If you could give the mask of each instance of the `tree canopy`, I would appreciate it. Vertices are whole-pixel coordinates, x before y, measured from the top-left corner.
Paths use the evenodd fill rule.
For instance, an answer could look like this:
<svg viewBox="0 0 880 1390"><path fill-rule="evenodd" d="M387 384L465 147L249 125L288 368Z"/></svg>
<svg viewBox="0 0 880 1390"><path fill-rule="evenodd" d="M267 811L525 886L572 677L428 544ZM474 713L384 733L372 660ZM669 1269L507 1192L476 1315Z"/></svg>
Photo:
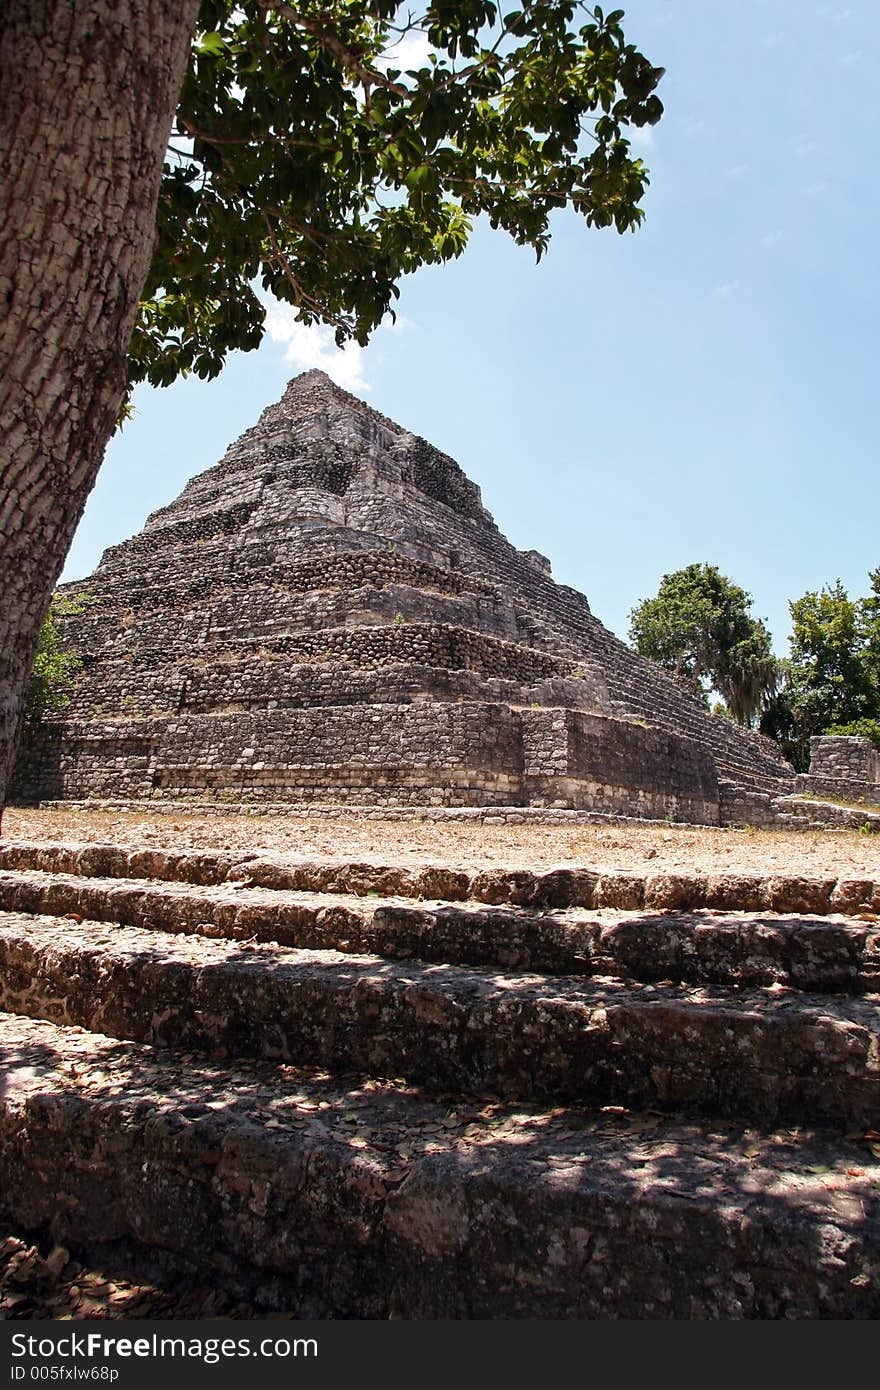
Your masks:
<svg viewBox="0 0 880 1390"><path fill-rule="evenodd" d="M766 699L774 694L779 666L770 649L770 634L764 622L750 615L751 596L709 564L693 564L664 576L656 596L642 601L630 614L630 640L641 654L652 659L705 701L707 683L723 697L728 713L741 725L752 724Z"/></svg>
<svg viewBox="0 0 880 1390"><path fill-rule="evenodd" d="M789 658L780 660L771 652L771 636L764 622L751 616L751 596L709 564L693 564L663 577L658 593L635 607L630 614L630 640L640 653L656 662L706 703L709 688L719 692L725 703L716 710L777 740L797 769L806 770L810 761L810 737L819 734L863 734L880 746L880 567L869 574L869 594L852 601L840 582L804 594L789 604L792 621Z"/></svg>
<svg viewBox="0 0 880 1390"><path fill-rule="evenodd" d="M261 339L265 312L259 289L293 305L303 323L331 323L340 343L350 336L363 343L393 305L403 274L459 255L479 214L542 256L553 210L571 206L591 226L633 229L640 224L648 170L632 153L626 128L658 122L663 109L655 89L663 72L624 39L621 9L608 13L564 0L522 0L504 13L490 0L438 0L413 13L391 0L307 0L294 6L267 0L203 0L160 186L156 246L130 349L129 380L165 385L185 371L212 378L232 348L253 349ZM407 66L415 35L427 57Z"/></svg>
<svg viewBox="0 0 880 1390"><path fill-rule="evenodd" d="M792 620L790 657L785 667L785 682L779 706L771 711L767 731L779 739L797 765L805 768L809 762L809 742L811 735L823 733L866 732L874 736L870 727L880 718L880 567L869 574L870 592L866 597L852 600L839 580L816 591L808 592L789 604Z"/></svg>
<svg viewBox="0 0 880 1390"><path fill-rule="evenodd" d="M857 602L857 620L862 662L868 682L873 693L878 715L880 717L880 565L868 575L870 589L869 594Z"/></svg>

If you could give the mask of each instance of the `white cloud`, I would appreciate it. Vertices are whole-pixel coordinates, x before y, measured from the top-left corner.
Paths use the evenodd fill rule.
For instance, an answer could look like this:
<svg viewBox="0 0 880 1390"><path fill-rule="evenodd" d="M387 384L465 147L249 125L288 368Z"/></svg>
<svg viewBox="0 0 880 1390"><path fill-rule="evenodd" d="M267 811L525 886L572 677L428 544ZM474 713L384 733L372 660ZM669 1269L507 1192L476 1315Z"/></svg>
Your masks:
<svg viewBox="0 0 880 1390"><path fill-rule="evenodd" d="M713 288L712 295L717 298L726 299L732 297L740 289L740 281L737 279L720 283Z"/></svg>
<svg viewBox="0 0 880 1390"><path fill-rule="evenodd" d="M376 65L381 71L392 67L402 71L417 70L426 65L429 53L433 51L426 32L414 30L404 35L399 42L389 47L376 61Z"/></svg>
<svg viewBox="0 0 880 1390"><path fill-rule="evenodd" d="M764 235L761 240L762 245L767 248L771 248L775 246L783 240L783 232L777 229Z"/></svg>
<svg viewBox="0 0 880 1390"><path fill-rule="evenodd" d="M271 340L285 345L283 358L302 371L317 368L324 371L343 388L357 391L370 389L365 375L364 349L356 343L349 343L340 349L335 345L333 329L325 325L305 325L296 321L293 307L276 302L269 305L266 316L266 328Z"/></svg>
<svg viewBox="0 0 880 1390"><path fill-rule="evenodd" d="M266 330L272 341L284 345L283 359L302 371L318 368L325 372L344 389L356 392L368 392L371 388L367 373L369 361L379 362L375 349L361 347L358 343L348 342L342 349L336 346L333 329L326 325L306 325L296 320L294 307L271 298L266 298ZM394 324L389 318L376 332L403 333L412 326L411 321L399 313Z"/></svg>

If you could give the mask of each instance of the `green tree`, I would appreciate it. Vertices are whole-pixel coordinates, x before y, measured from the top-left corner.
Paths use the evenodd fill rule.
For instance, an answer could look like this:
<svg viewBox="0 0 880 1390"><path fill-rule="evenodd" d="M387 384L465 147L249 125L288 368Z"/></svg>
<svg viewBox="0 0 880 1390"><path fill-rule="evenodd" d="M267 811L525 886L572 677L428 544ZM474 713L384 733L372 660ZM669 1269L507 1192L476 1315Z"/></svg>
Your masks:
<svg viewBox="0 0 880 1390"><path fill-rule="evenodd" d="M83 592L73 598L55 592L52 597L48 611L40 630L36 654L24 702L25 718L33 723L61 711L69 703L71 687L82 668L82 661L75 648L67 645L61 631L65 619L81 613L89 600Z"/></svg>
<svg viewBox="0 0 880 1390"><path fill-rule="evenodd" d="M870 593L857 602L857 624L860 641L862 645L861 657L878 717L880 717L880 566L869 573Z"/></svg>
<svg viewBox="0 0 880 1390"><path fill-rule="evenodd" d="M877 658L880 647L880 570L871 574L872 593L865 599L852 601L840 582L807 593L791 603L792 631L786 683L779 717L783 740L796 766L803 770L809 765L809 737L848 726L860 720L880 718L880 692Z"/></svg>
<svg viewBox="0 0 880 1390"><path fill-rule="evenodd" d="M771 652L771 634L762 620L749 618L747 614L746 621L751 623L751 630L723 655L714 674L714 686L722 694L731 715L736 722L747 727L754 726L766 704L776 696L780 680L779 660ZM746 603L750 603L749 595L745 595Z"/></svg>
<svg viewBox="0 0 880 1390"><path fill-rule="evenodd" d="M168 384L184 371L214 376L231 349L256 347L264 325L258 285L293 304L302 322L321 320L362 342L393 304L402 275L460 254L476 215L543 254L552 211L569 206L589 224L625 230L639 225L647 171L626 140L627 127L656 123L663 111L655 90L661 74L623 35L620 11L584 10L568 0L523 0L504 14L489 0L437 0L401 22L397 4L379 0L304 0L295 6L268 0L93 0L6 0L0 34L0 185L4 235L0 257L0 418L4 423L4 471L0 502L0 567L6 587L0 613L0 807L4 800L20 706L48 601L125 397L135 381ZM424 34L433 56L405 72L383 54L413 31Z"/></svg>
<svg viewBox="0 0 880 1390"><path fill-rule="evenodd" d="M654 660L678 681L709 704L707 685L721 694L731 718L745 726L751 726L767 700L776 693L779 666L770 649L770 634L764 623L750 615L751 596L709 564L694 564L664 576L656 596L642 601L630 614L630 639L640 654Z"/></svg>

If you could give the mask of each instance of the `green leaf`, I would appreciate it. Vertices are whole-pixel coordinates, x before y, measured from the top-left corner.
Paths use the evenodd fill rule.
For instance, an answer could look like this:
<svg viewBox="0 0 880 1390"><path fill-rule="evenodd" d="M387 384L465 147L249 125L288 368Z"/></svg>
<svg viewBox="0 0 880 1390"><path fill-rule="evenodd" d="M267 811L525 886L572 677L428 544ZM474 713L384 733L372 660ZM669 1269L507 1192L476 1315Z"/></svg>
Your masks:
<svg viewBox="0 0 880 1390"><path fill-rule="evenodd" d="M213 56L219 56L224 53L226 49L226 45L222 36L216 32L211 32L203 35L195 48L195 52L207 54Z"/></svg>

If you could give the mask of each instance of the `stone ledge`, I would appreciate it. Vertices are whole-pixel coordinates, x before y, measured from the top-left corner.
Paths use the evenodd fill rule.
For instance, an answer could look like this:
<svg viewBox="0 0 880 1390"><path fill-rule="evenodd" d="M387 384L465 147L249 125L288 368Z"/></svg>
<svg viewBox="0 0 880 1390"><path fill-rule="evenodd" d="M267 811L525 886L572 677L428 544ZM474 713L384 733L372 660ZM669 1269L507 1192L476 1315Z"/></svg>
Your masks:
<svg viewBox="0 0 880 1390"><path fill-rule="evenodd" d="M6 1017L0 1028L0 1051L7 1079L0 1101L0 1209L29 1230L50 1223L57 1241L137 1241L212 1284L255 1299L263 1312L284 1309L302 1318L878 1318L880 1311L880 1167L866 1146L807 1130L762 1134L722 1122L682 1124L653 1115L554 1109L552 1114L466 1098L434 1104L398 1086L324 1078L288 1067L214 1065L43 1023Z"/></svg>
<svg viewBox="0 0 880 1390"><path fill-rule="evenodd" d="M791 796L777 799L777 806L780 812L787 810L794 813L810 823L811 828L823 828L827 826L855 830L863 830L867 827L868 833L880 833L880 813L871 809L862 810L853 806L843 806L806 797Z"/></svg>
<svg viewBox="0 0 880 1390"><path fill-rule="evenodd" d="M870 782L856 778L817 776L810 774L797 774L795 781L795 793L811 793L816 796L839 800L848 803L866 801L875 806L880 806L880 783Z"/></svg>
<svg viewBox="0 0 880 1390"><path fill-rule="evenodd" d="M0 919L0 1007L13 1012L212 1056L269 1059L407 1080L429 1091L479 1091L530 1101L648 1106L774 1122L787 1117L803 1122L874 1126L880 1124L877 997L791 994L782 1002L773 991L623 982L606 977L578 979L382 960L374 956L245 944L124 927L96 930L95 924L6 913Z"/></svg>
<svg viewBox="0 0 880 1390"><path fill-rule="evenodd" d="M534 871L503 867L477 870L430 864L421 867L356 861L319 861L233 851L144 849L135 846L67 843L49 845L0 840L0 870L32 870L75 875L185 882L204 886L241 881L270 890L393 896L520 906L539 909L577 907L594 909L676 911L708 910L826 915L880 912L880 881L869 878L721 872L631 873L586 866Z"/></svg>
<svg viewBox="0 0 880 1390"><path fill-rule="evenodd" d="M167 932L270 942L299 949L367 953L387 958L579 975L610 975L647 982L662 981L745 986L781 986L816 991L863 992L880 989L880 927L835 916L700 911L551 908L530 909L470 901L460 905L373 895L256 887L251 879L209 885L0 870L0 910L10 912L79 918ZM615 885L595 876L594 897L612 896ZM669 885L653 880L648 897L669 899ZM420 886L441 892L443 875L437 872L433 884L425 873ZM449 872L452 889L461 889L460 876Z"/></svg>

